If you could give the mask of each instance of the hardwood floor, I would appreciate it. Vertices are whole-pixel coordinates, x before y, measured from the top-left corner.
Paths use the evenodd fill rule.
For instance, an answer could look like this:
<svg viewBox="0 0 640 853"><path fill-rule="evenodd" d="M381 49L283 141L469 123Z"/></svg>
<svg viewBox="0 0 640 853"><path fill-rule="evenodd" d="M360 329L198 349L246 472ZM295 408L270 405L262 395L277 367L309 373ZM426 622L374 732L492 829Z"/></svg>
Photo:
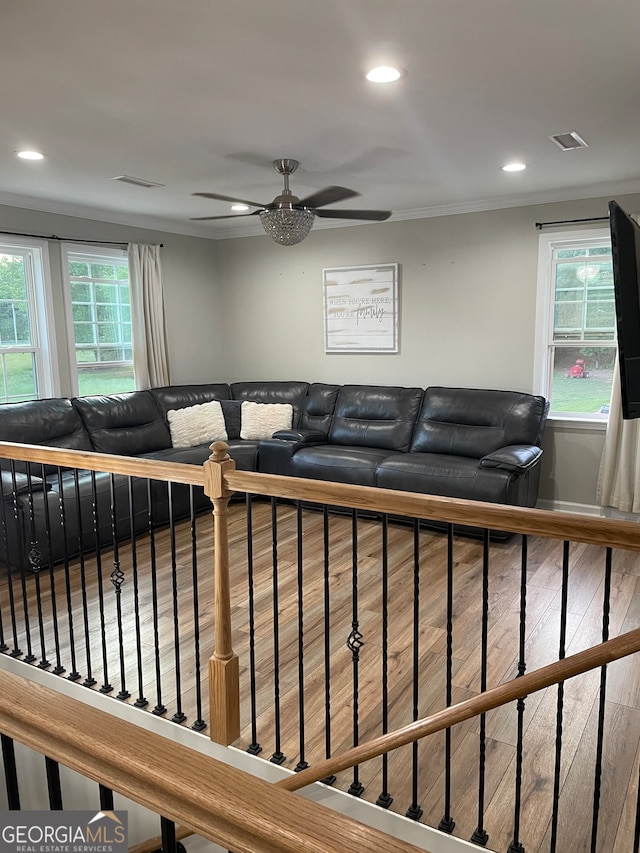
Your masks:
<svg viewBox="0 0 640 853"><path fill-rule="evenodd" d="M330 514L325 538L322 513L282 504L277 513L278 547L273 551L271 503L263 501L254 504L252 598L249 598L245 505L231 504L229 538L232 573L233 643L241 664L242 732L236 745L247 749L256 739L266 760L276 753L292 769L302 759L311 764L382 732L384 646L387 650L386 703L388 731L446 706L447 638L447 536L403 525L388 524L386 612L383 605L382 526L377 520L358 519L356 576L350 516ZM55 632L66 677L72 669L70 636L74 635L75 667L83 682L90 668L98 689L106 683L132 703L142 694L152 708L191 726L201 715L196 705L198 684L206 704L206 662L212 651L212 531L208 514L197 520L197 584L193 580L192 534L187 523L180 526L172 543L168 530L156 535L156 576L154 581L148 537L136 541L138 615L136 619L132 548L124 542L118 552L125 579L119 597L109 579L113 556L103 551L104 632L101 623L95 556L85 560L87 633L84 626L81 567L76 560L69 567L68 599L64 565L37 578L3 577L0 583L0 608L4 640L10 653L14 644L8 592L14 592L15 634L23 656L27 650L24 605L27 601L32 653L56 666ZM597 853L633 851L640 756L640 662L635 655L607 667L605 699L600 701L600 671L569 680L563 687L561 759L557 783L561 791L555 850L566 853L591 849L597 738L601 726L604 744L598 810ZM517 676L521 635L527 672L557 659L562 635L568 655L602 640L605 587L605 549L575 543L570 549L565 620L563 625L562 544L531 536L527 542L526 589L521 586L521 539L489 544L488 563L485 683L489 688ZM557 687L528 696L519 715L516 702L451 730L451 811L456 835L468 839L481 823L491 850L506 850L513 840L519 716L522 733L521 805L518 838L528 853L550 850L556 761ZM476 695L482 687L483 605L483 541L456 535L453 546L453 603L451 645L451 703ZM389 808L404 814L410 806L422 810L421 821L437 826L445 812L445 733L388 755L388 793L394 798ZM609 636L640 625L640 555L620 551L613 554L610 590ZM375 801L384 788L382 758L361 765L355 781L364 786L363 798ZM482 814L479 818L481 727L485 731ZM364 641L356 656L346 644L355 624ZM252 723L251 653L254 657L256 721ZM355 782L352 771L341 773L335 784L346 789ZM526 598L526 621L519 621L522 598ZM54 595L59 616L56 627L52 619ZM298 524L303 530L303 550L298 549ZM329 562L325 572L324 542L328 541ZM154 582L157 587L157 612L153 611Z"/></svg>

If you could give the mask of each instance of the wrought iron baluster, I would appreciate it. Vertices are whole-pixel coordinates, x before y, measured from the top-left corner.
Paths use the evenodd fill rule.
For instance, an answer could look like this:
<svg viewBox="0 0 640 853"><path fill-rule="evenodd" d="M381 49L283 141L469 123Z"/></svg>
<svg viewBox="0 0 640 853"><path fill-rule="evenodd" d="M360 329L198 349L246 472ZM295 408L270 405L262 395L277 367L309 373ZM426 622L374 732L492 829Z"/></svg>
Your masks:
<svg viewBox="0 0 640 853"><path fill-rule="evenodd" d="M7 804L9 810L21 810L20 799L14 741L5 734L0 734L0 741L2 749L3 763L4 772L7 795Z"/></svg>
<svg viewBox="0 0 640 853"><path fill-rule="evenodd" d="M596 853L602 780L603 752L606 699L607 668L605 664L601 667L596 756L596 761L594 775L594 786L592 819L591 848L592 853ZM605 642L609 637L609 626L611 603L612 559L612 548L607 546L605 554L605 572L602 625L602 641Z"/></svg>
<svg viewBox="0 0 640 853"><path fill-rule="evenodd" d="M171 718L174 723L183 723L187 718L182 709L182 680L180 650L180 632L177 563L177 559L174 496L174 486L173 482L168 482L169 514L169 525L171 564L172 596L174 627L174 666L177 710Z"/></svg>
<svg viewBox="0 0 640 853"><path fill-rule="evenodd" d="M522 787L523 742L525 699L520 697L517 701L517 730L516 753L516 769L514 807L514 823L513 838L508 849L508 853L524 853L525 848L519 840ZM518 677L524 675L526 668L525 654L526 622L527 568L528 544L528 538L523 535L521 549L521 578L520 603Z"/></svg>
<svg viewBox="0 0 640 853"><path fill-rule="evenodd" d="M137 675L137 683L138 695L133 704L138 708L145 708L149 704L144 695L142 653L142 641L140 608L137 541L135 520L136 518L135 505L134 478L129 476L128 481L129 521L131 535L130 546L131 550L134 615Z"/></svg>
<svg viewBox="0 0 640 853"><path fill-rule="evenodd" d="M9 539L7 531L6 508L4 494L0 494L0 526L2 533L2 541L4 552L6 559L6 567L7 579L9 583L11 569L10 568ZM0 652L4 652L8 651L9 647L6 641L4 623L5 625L5 616L0 605Z"/></svg>
<svg viewBox="0 0 640 853"><path fill-rule="evenodd" d="M325 757L329 758L331 754L331 639L330 633L331 623L330 596L330 561L329 514L327 505L323 505L323 609L324 631L324 684L325 706ZM337 778L333 774L321 780L328 785L332 785Z"/></svg>
<svg viewBox="0 0 640 853"><path fill-rule="evenodd" d="M49 801L49 806L50 810L63 810L63 805L59 763L46 756L45 761L47 782Z"/></svg>
<svg viewBox="0 0 640 853"><path fill-rule="evenodd" d="M74 625L72 603L72 596L70 576L69 551L68 543L66 502L61 471L58 468L58 478L60 521L63 539L63 557L66 603L68 638L69 636L70 671L67 677L72 681L78 681L81 676L77 669Z"/></svg>
<svg viewBox="0 0 640 853"><path fill-rule="evenodd" d="M360 650L364 644L363 636L359 629L358 602L358 523L357 510L352 510L351 515L352 537L352 622L351 631L347 641L347 646L351 652L352 656L353 688L353 747L357 746L359 742L359 660ZM347 792L358 797L364 792L364 787L359 778L359 765L354 765L353 770L353 780Z"/></svg>
<svg viewBox="0 0 640 853"><path fill-rule="evenodd" d="M303 539L302 502L296 501L297 543L297 607L298 639L298 694L299 716L299 760L295 768L296 773L308 767L305 757L305 713L304 690L304 647L303 590Z"/></svg>
<svg viewBox="0 0 640 853"><path fill-rule="evenodd" d="M420 625L420 527L418 519L414 519L413 526L413 663L412 696L412 718L415 722L419 716L419 647ZM406 816L416 821L422 816L423 811L418 802L418 779L419 773L418 754L419 744L415 740L412 745L412 802L406 812Z"/></svg>
<svg viewBox="0 0 640 853"><path fill-rule="evenodd" d="M382 617L381 653L382 657L382 692L381 696L382 728L382 734L386 734L388 730L389 710L388 706L389 698L388 673L388 573L389 569L388 550L388 517L386 513L382 517L381 569L382 575L381 605ZM392 804L393 799L388 790L388 752L382 756L382 789L376 801L376 805L387 808Z"/></svg>
<svg viewBox="0 0 640 853"><path fill-rule="evenodd" d="M194 632L195 682L196 704L196 718L191 727L194 731L202 731L207 727L203 715L201 672L200 625L199 606L199 576L198 572L196 515L194 497L194 487L190 484L189 489L190 523L192 568L193 604Z"/></svg>
<svg viewBox="0 0 640 853"><path fill-rule="evenodd" d="M175 823L167 818L161 816L161 823L162 853L176 853L177 849Z"/></svg>
<svg viewBox="0 0 640 853"><path fill-rule="evenodd" d="M154 519L154 504L152 484L152 480L147 480L148 527L149 531L150 565L152 592L152 613L153 633L154 665L156 688L156 704L152 711L153 715L160 716L166 713L167 709L162 701L162 685L160 655L159 626L158 593L157 562L157 555Z"/></svg>
<svg viewBox="0 0 640 853"><path fill-rule="evenodd" d="M78 522L78 544L80 575L82 610L86 666L87 671L83 686L92 687L97 683L93 675L92 658L90 638L89 609L88 602L84 536L82 506L83 501L80 493L79 470L74 469L74 489L76 508L76 515Z"/></svg>
<svg viewBox="0 0 640 853"><path fill-rule="evenodd" d="M556 729L553 805L551 824L550 853L555 853L557 842L558 823L561 782L562 741L563 729L564 693L564 682L558 684L557 698ZM563 546L562 577L559 647L559 660L565 659L566 654L567 621L568 607L568 588L570 548L570 541L564 541Z"/></svg>
<svg viewBox="0 0 640 853"><path fill-rule="evenodd" d="M99 787L100 807L102 811L114 811L114 800L113 791L100 783Z"/></svg>
<svg viewBox="0 0 640 853"><path fill-rule="evenodd" d="M9 599L9 615L13 644L10 654L13 657L18 657L23 653L18 643L18 638L17 617L13 584L13 574L11 570L11 564L9 552L9 536L7 532L7 519L6 506L3 499L0 503L0 511L2 515L3 541L5 548L5 552L7 556L6 567L7 590ZM18 523L18 519L17 500L14 485L12 503L13 511L13 522L15 530L16 541L20 542ZM9 648L3 637L3 642L5 650ZM15 484L15 478L12 473L12 478Z"/></svg>
<svg viewBox="0 0 640 853"><path fill-rule="evenodd" d="M102 655L103 677L103 683L99 691L106 694L112 691L113 687L109 682L108 650L107 649L106 626L101 545L100 537L97 483L96 472L91 470L92 518L96 553L95 554L99 604L100 632Z"/></svg>
<svg viewBox="0 0 640 853"><path fill-rule="evenodd" d="M37 657L33 654L32 647L31 629L26 578L26 571L20 571L20 585L22 596L22 607L23 625L27 650L22 660L28 663L33 663ZM17 519L18 505L15 462L12 459L10 463L11 467L12 486L14 498L14 505Z"/></svg>
<svg viewBox="0 0 640 853"><path fill-rule="evenodd" d="M480 688L481 692L486 692L487 678L488 621L489 609L489 540L490 530L485 528L483 535L483 566L482 589L482 616L481 639L481 681ZM482 846L486 845L489 836L484 827L485 770L486 756L486 714L482 713L480 717L479 746L479 774L478 797L478 824L471 837L471 841Z"/></svg>
<svg viewBox="0 0 640 853"><path fill-rule="evenodd" d="M453 524L447 524L447 594L446 633L446 675L445 698L446 707L450 707L452 700L453 654L453 595L454 591L453 580L454 558L454 531ZM438 825L439 830L451 834L456 825L451 815L451 751L452 747L451 734L451 728L446 728L445 733L444 801L444 814Z"/></svg>
<svg viewBox="0 0 640 853"><path fill-rule="evenodd" d="M250 754L257 755L263 749L258 741L257 728L257 696L256 673L255 636L255 601L254 578L253 541L253 521L252 504L253 496L246 492L245 502L247 537L248 600L249 614L249 650L250 672L250 697L252 741L247 750Z"/></svg>
<svg viewBox="0 0 640 853"><path fill-rule="evenodd" d="M280 687L280 651L279 628L279 598L278 565L278 532L277 501L272 496L271 501L272 549L272 585L273 619L274 702L275 749L270 759L271 763L282 764L287 758L281 750Z"/></svg>
<svg viewBox="0 0 640 853"><path fill-rule="evenodd" d="M41 658L38 663L38 668L45 669L50 668L50 663L47 658L42 599L41 580L40 575L42 567L42 555L36 540L32 477L31 466L27 465L27 493L28 521L30 538L29 559L30 568L33 574L36 596L37 619ZM46 494L43 493L45 502L47 499Z"/></svg>
<svg viewBox="0 0 640 853"><path fill-rule="evenodd" d="M121 590L126 578L121 568L118 536L116 484L115 476L112 472L109 476L111 515L111 531L113 555L113 569L110 575L110 579L114 589L116 608L116 624L118 640L118 651L120 670L120 689L116 698L124 701L130 697L130 693L126 687L126 676L122 611Z"/></svg>
<svg viewBox="0 0 640 853"><path fill-rule="evenodd" d="M59 630L59 619L57 603L56 577L54 572L51 518L49 496L47 492L43 503L48 557L48 563L52 617L52 622L54 645L54 650L56 661L53 673L57 675L62 674L65 670L61 658L61 648ZM58 467L55 474L58 485L58 512L60 512L60 481L62 473L61 468ZM45 479L46 470L44 464L41 467L41 477Z"/></svg>

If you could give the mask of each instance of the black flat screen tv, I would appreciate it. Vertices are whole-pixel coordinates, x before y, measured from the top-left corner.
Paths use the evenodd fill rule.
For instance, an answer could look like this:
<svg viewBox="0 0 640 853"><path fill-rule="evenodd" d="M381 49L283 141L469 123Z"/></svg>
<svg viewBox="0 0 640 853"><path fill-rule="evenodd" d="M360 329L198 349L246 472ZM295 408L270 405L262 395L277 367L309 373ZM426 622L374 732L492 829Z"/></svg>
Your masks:
<svg viewBox="0 0 640 853"><path fill-rule="evenodd" d="M614 201L609 201L609 207L617 333L623 419L640 418L640 226Z"/></svg>

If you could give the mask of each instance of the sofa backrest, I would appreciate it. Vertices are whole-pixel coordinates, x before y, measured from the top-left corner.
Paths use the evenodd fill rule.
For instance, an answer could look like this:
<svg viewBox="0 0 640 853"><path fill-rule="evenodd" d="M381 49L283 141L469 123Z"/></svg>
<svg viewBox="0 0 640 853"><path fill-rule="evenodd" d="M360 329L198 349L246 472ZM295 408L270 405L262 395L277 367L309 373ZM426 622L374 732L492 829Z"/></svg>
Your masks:
<svg viewBox="0 0 640 853"><path fill-rule="evenodd" d="M46 445L76 450L91 451L92 446L81 419L68 398L51 398L14 403L8 403L0 405L0 440L41 445Z"/></svg>
<svg viewBox="0 0 640 853"><path fill-rule="evenodd" d="M540 445L548 411L548 403L543 397L512 391L435 387L426 388L423 404L413 436L411 451L437 453L479 458L502 447L510 445Z"/></svg>
<svg viewBox="0 0 640 853"><path fill-rule="evenodd" d="M298 427L301 414L306 395L309 387L309 383L300 381L247 381L231 383L230 387L232 399L243 401L250 401L262 403L280 403L291 404L293 408L293 428Z"/></svg>
<svg viewBox="0 0 640 853"><path fill-rule="evenodd" d="M318 430L328 434L330 429L338 394L341 386L322 383L312 383L309 387L304 403L299 425L300 429L307 429Z"/></svg>
<svg viewBox="0 0 640 853"><path fill-rule="evenodd" d="M90 438L93 451L124 455L137 455L171 447L170 432L150 391L146 390L103 396L89 396L73 398L72 402L79 415Z"/></svg>
<svg viewBox="0 0 640 853"><path fill-rule="evenodd" d="M211 383L209 384L197 384L157 387L148 390L155 400L165 421L167 421L167 412L171 410L177 410L216 400L230 400L230 389L227 383Z"/></svg>
<svg viewBox="0 0 640 853"><path fill-rule="evenodd" d="M373 447L401 451L408 451L415 423L423 397L423 389L391 386L343 385L339 391L329 436L329 440L331 444Z"/></svg>
<svg viewBox="0 0 640 853"><path fill-rule="evenodd" d="M58 447L65 449L84 451L92 451L93 447L79 415L68 398L51 398L46 399L4 404L0 405L0 440L30 444ZM41 465L35 463L15 462L16 471L25 471L30 467L32 474L39 475L43 470ZM46 465L44 469L45 475L56 471L56 466ZM2 467L8 467L8 463L3 460Z"/></svg>

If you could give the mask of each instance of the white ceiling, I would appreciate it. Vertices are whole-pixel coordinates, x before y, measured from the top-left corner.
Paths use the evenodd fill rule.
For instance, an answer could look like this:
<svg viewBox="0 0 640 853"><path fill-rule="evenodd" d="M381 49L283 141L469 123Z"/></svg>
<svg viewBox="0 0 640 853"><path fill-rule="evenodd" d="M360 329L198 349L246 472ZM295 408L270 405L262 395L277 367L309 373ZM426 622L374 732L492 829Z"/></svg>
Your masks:
<svg viewBox="0 0 640 853"><path fill-rule="evenodd" d="M340 206L392 209L395 219L610 194L640 191L640 2L631 0L140 0L1 0L0 203L79 215L202 236L219 237L261 232L257 217L212 223L190 222L190 217L230 213L228 203L191 197L194 191L214 192L268 203L281 191L282 179L270 166L274 157L292 157L302 162L290 185L299 198L332 183L356 189L362 196ZM366 68L378 63L399 63L408 73L398 84L377 87L363 79ZM576 130L590 147L563 153L548 136ZM110 180L124 174L160 183L163 187L144 189ZM20 161L13 152L35 147L48 155L40 164ZM525 173L505 174L499 167L512 158L528 163ZM314 228L340 225L339 220L321 220Z"/></svg>

